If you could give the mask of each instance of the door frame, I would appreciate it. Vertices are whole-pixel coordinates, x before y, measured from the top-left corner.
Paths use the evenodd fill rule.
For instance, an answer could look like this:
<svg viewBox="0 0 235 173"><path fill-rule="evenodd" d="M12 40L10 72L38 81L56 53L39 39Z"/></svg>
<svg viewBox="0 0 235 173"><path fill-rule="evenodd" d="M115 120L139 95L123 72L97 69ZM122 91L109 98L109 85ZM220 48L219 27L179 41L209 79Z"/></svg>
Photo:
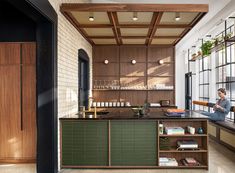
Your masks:
<svg viewBox="0 0 235 173"><path fill-rule="evenodd" d="M46 173L44 172L57 173L58 171L58 128L57 121L58 123L57 106L57 62L57 13L51 5L48 0L19 0L15 1L9 0L4 0L13 6L33 20L36 24L36 42L37 46L36 51L36 75L37 81L36 85L37 105L36 111L37 129L37 166L36 164L37 173ZM14 38L8 38L12 41L14 41Z"/></svg>
<svg viewBox="0 0 235 173"><path fill-rule="evenodd" d="M80 89L80 85L81 81L80 74L80 61L85 61L87 64L87 84L88 88L87 89L87 93L86 93L88 98L86 99L89 99L90 82L90 61L89 57L87 53L84 49L79 49L78 52L78 77L79 77L78 82L79 80L78 87L78 93L79 91L78 98L78 109L80 105L80 96L81 98ZM85 106L86 106L87 109L89 103L87 102Z"/></svg>

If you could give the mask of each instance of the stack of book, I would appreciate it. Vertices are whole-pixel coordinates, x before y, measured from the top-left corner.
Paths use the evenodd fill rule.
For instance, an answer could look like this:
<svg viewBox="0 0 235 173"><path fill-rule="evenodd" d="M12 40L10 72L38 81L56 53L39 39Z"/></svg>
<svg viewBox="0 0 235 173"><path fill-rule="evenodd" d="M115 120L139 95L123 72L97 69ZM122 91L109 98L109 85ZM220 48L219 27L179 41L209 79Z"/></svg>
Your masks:
<svg viewBox="0 0 235 173"><path fill-rule="evenodd" d="M165 137L161 137L159 140L159 146L160 150L170 150L171 148L170 143L170 139Z"/></svg>
<svg viewBox="0 0 235 173"><path fill-rule="evenodd" d="M159 159L159 166L178 166L178 163L175 158L171 158L161 157Z"/></svg>
<svg viewBox="0 0 235 173"><path fill-rule="evenodd" d="M181 127L165 127L165 133L168 135L180 135L185 134L185 129Z"/></svg>
<svg viewBox="0 0 235 173"><path fill-rule="evenodd" d="M180 116L181 116L185 114L185 111L182 109L167 109L166 113L164 113L168 116L173 117L177 116L175 117Z"/></svg>
<svg viewBox="0 0 235 173"><path fill-rule="evenodd" d="M193 140L194 139L191 139L187 140L179 140L177 141L177 145L178 149L198 149L198 145L197 141Z"/></svg>
<svg viewBox="0 0 235 173"><path fill-rule="evenodd" d="M182 159L181 161L184 166L200 166L200 164L196 159L192 158L184 158L186 159Z"/></svg>

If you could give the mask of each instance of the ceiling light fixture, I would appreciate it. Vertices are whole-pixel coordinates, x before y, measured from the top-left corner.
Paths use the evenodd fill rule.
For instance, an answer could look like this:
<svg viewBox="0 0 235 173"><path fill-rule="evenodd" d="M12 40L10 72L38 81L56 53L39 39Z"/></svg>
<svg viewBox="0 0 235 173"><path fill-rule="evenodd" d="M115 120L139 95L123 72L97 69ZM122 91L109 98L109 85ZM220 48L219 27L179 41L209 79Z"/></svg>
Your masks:
<svg viewBox="0 0 235 173"><path fill-rule="evenodd" d="M133 19L132 17L133 21L137 21L138 19L137 12L133 12Z"/></svg>
<svg viewBox="0 0 235 173"><path fill-rule="evenodd" d="M180 19L180 14L181 13L177 12L175 14L175 21L179 21L181 18Z"/></svg>
<svg viewBox="0 0 235 173"><path fill-rule="evenodd" d="M94 21L94 16L93 12L90 12L89 17L89 21L92 21L90 22Z"/></svg>

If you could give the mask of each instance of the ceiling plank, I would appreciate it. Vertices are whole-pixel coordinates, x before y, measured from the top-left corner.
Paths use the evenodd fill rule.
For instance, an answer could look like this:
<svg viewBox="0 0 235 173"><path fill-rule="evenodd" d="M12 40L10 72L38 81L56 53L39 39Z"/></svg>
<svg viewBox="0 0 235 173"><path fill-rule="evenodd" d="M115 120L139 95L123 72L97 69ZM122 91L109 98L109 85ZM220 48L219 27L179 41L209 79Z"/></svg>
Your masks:
<svg viewBox="0 0 235 173"><path fill-rule="evenodd" d="M107 12L110 22L113 26L112 30L113 28L113 33L114 33L117 44L120 45L121 44L120 40L118 36L118 33L116 21L114 17L113 12Z"/></svg>
<svg viewBox="0 0 235 173"><path fill-rule="evenodd" d="M61 11L88 11L99 12L101 11L114 12L112 11L121 12L135 11L140 12L208 12L208 4L124 4L104 3L62 3L61 8L60 6Z"/></svg>
<svg viewBox="0 0 235 173"><path fill-rule="evenodd" d="M79 27L80 24L79 23L74 17L71 12L62 12L63 14L66 18L66 19L70 21L70 22L78 31L91 45L94 45L94 42L90 39L88 39L88 36L84 29Z"/></svg>
<svg viewBox="0 0 235 173"><path fill-rule="evenodd" d="M190 28L186 28L181 34L180 37L183 38L192 28L194 26L203 18L206 13L199 13L193 20L190 24L189 23ZM175 45L182 39L176 39L173 44Z"/></svg>
<svg viewBox="0 0 235 173"><path fill-rule="evenodd" d="M147 39L145 43L147 44L145 45L150 45L157 29L157 25L160 23L163 13L161 12L155 12L152 19L151 24L153 28L151 29L149 29L148 35L149 39Z"/></svg>

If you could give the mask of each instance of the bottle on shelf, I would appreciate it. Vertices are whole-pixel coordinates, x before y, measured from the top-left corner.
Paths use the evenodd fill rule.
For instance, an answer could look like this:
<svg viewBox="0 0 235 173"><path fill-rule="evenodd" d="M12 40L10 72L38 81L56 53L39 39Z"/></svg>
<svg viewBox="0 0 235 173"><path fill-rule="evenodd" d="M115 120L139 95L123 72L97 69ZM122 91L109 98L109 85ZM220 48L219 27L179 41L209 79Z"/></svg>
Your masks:
<svg viewBox="0 0 235 173"><path fill-rule="evenodd" d="M163 124L160 120L159 125L159 133L160 135L163 134L163 128L164 130Z"/></svg>

